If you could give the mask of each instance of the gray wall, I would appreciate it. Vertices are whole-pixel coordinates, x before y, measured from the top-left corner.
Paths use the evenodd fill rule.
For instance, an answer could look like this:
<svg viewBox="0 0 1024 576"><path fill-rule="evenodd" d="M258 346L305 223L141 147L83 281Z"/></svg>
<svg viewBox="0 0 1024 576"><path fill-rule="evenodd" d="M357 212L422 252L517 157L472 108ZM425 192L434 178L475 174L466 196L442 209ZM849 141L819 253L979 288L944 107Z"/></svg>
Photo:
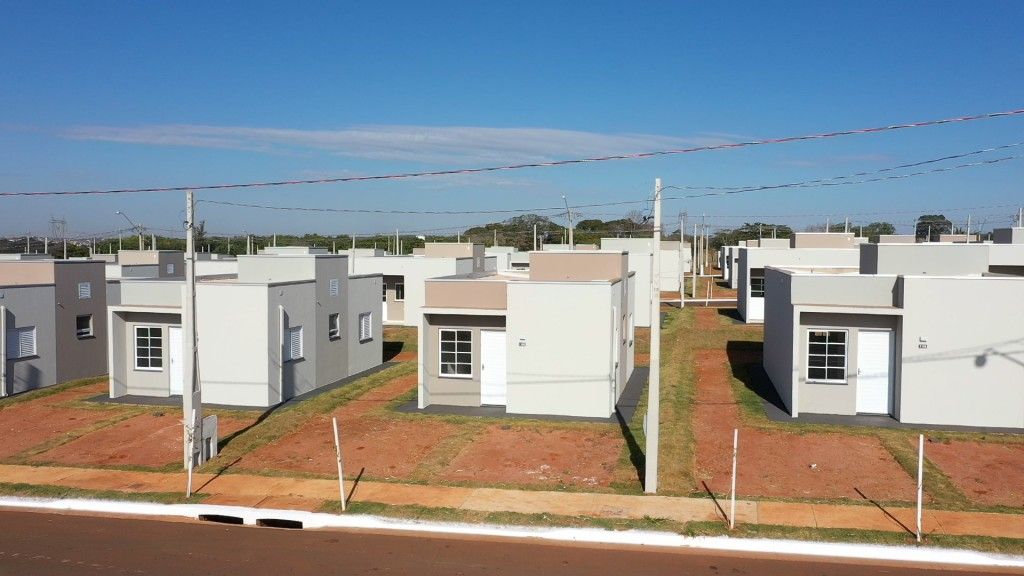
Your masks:
<svg viewBox="0 0 1024 576"><path fill-rule="evenodd" d="M57 382L65 382L107 374L107 315L105 265L98 261L62 261L55 264L54 270L56 283L56 312L55 327L56 349L60 351L57 360ZM78 338L76 332L76 320L78 315L92 315L93 333L92 337ZM91 299L78 299L78 282L89 282L91 286Z"/></svg>
<svg viewBox="0 0 1024 576"><path fill-rule="evenodd" d="M480 382L480 329L505 329L506 319L500 316L425 314L422 331L420 359L422 371L422 395L420 402L422 407L434 404L464 406L481 406ZM473 373L471 378L462 378L442 377L439 373L439 332L440 328L468 329L472 330Z"/></svg>
<svg viewBox="0 0 1024 576"><path fill-rule="evenodd" d="M903 274L962 275L981 274L989 270L989 246L982 244L955 244L921 243L919 244L866 244L860 246L860 270L862 274Z"/></svg>
<svg viewBox="0 0 1024 576"><path fill-rule="evenodd" d="M112 398L127 394L157 397L166 397L170 395L170 369L169 327L181 325L180 314L121 312L112 315L111 348L113 358L110 387ZM158 326L162 329L163 349L163 367L159 370L139 370L135 368L135 329L137 325Z"/></svg>
<svg viewBox="0 0 1024 576"><path fill-rule="evenodd" d="M800 316L796 353L797 367L796 374L799 384L799 412L848 415L856 414L856 390L858 378L858 334L860 329L892 329L896 348L893 352L893 360L899 357L898 329L899 317L894 315L847 314L803 312ZM840 329L847 331L847 380L845 384L806 382L806 356L808 331L815 328ZM893 379L892 390L897 390L899 379L894 361L890 374Z"/></svg>
<svg viewBox="0 0 1024 576"><path fill-rule="evenodd" d="M57 354L55 334L56 326L56 318L54 310L55 289L53 285L36 286L0 287L0 306L6 307L5 318L6 330L32 326L36 328L37 355L18 360L6 359L6 349L0 351L5 357L7 381L4 385L7 395L52 385L58 383Z"/></svg>
<svg viewBox="0 0 1024 576"><path fill-rule="evenodd" d="M383 345L382 322L380 311L380 300L382 276L378 275L350 277L348 287L347 335L348 351L348 374L352 375L380 365L383 358ZM373 340L363 342L359 341L359 315L364 312L373 312Z"/></svg>
<svg viewBox="0 0 1024 576"><path fill-rule="evenodd" d="M796 372L794 346L794 308L791 300L792 276L775 269L767 268L765 284L766 294L771 293L771 298L765 309L764 330L763 367L781 399L792 414L793 402L793 385L797 377Z"/></svg>

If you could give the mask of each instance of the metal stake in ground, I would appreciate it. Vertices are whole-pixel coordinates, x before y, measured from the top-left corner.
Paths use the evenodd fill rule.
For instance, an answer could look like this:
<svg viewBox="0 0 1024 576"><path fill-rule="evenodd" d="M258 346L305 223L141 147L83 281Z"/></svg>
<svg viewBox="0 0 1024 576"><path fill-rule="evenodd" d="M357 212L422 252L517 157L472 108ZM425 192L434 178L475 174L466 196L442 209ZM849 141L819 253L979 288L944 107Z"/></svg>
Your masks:
<svg viewBox="0 0 1024 576"><path fill-rule="evenodd" d="M921 543L922 537L922 512L923 490L923 472L924 450L924 437L922 433L919 436L919 444L917 484L916 533L916 540Z"/></svg>
<svg viewBox="0 0 1024 576"><path fill-rule="evenodd" d="M343 459L341 450L337 418L333 416L333 431L336 450L336 455L338 475L340 500L343 513L346 510L346 497L344 489L343 472Z"/></svg>
<svg viewBox="0 0 1024 576"><path fill-rule="evenodd" d="M737 468L738 446L738 429L734 429L734 440L732 456L732 467L731 490L731 499L729 521L730 530L734 529L735 523L736 497L736 478Z"/></svg>

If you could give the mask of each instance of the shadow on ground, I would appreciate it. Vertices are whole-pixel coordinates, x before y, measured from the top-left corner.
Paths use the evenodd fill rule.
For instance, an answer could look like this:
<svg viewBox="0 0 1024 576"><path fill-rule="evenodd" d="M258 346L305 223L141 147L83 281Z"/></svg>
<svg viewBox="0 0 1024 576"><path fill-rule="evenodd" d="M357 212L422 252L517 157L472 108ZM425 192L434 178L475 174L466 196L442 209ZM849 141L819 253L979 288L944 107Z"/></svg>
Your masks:
<svg viewBox="0 0 1024 576"><path fill-rule="evenodd" d="M769 403L784 412L788 411L764 370L762 365L763 351L763 343L756 341L729 341L725 347L733 376L741 382L749 390L753 392L764 402Z"/></svg>
<svg viewBox="0 0 1024 576"><path fill-rule="evenodd" d="M398 341L389 341L385 340L383 343L383 362L391 361L401 353L404 347L404 342Z"/></svg>
<svg viewBox="0 0 1024 576"><path fill-rule="evenodd" d="M725 308L718 308L718 314L727 318L734 324L745 324L737 309L733 307Z"/></svg>

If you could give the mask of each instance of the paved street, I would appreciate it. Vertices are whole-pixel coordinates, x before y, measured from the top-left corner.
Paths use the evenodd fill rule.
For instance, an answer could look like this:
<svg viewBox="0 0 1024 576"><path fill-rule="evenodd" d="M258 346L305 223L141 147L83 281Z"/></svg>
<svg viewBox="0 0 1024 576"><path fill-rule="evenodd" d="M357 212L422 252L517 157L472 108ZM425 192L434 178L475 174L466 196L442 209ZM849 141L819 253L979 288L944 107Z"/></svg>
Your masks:
<svg viewBox="0 0 1024 576"><path fill-rule="evenodd" d="M206 574L361 574L378 573L430 575L455 574L513 574L638 576L647 574L700 575L766 575L955 574L1006 574L1012 571L959 570L935 566L854 563L682 550L642 550L637 548L559 544L492 539L343 531L294 531L278 529L15 511L1 511L0 521L4 534L0 541L0 575L127 574L162 575Z"/></svg>

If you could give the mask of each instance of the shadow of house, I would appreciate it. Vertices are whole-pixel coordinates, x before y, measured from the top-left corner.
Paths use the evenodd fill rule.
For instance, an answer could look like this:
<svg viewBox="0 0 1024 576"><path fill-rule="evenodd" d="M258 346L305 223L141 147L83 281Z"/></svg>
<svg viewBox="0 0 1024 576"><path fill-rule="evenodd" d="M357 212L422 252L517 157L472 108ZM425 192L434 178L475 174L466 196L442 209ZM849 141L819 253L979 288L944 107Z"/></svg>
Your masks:
<svg viewBox="0 0 1024 576"><path fill-rule="evenodd" d="M763 343L756 341L728 341L726 351L733 377L739 380L749 390L753 392L765 403L787 414L788 411L763 368L762 364L763 354Z"/></svg>
<svg viewBox="0 0 1024 576"><path fill-rule="evenodd" d="M398 341L389 341L385 340L383 343L383 362L387 362L392 360L400 354L404 348L404 342Z"/></svg>
<svg viewBox="0 0 1024 576"><path fill-rule="evenodd" d="M734 307L728 308L727 306L722 308L718 308L718 314L727 318L734 324L745 324L737 309Z"/></svg>

